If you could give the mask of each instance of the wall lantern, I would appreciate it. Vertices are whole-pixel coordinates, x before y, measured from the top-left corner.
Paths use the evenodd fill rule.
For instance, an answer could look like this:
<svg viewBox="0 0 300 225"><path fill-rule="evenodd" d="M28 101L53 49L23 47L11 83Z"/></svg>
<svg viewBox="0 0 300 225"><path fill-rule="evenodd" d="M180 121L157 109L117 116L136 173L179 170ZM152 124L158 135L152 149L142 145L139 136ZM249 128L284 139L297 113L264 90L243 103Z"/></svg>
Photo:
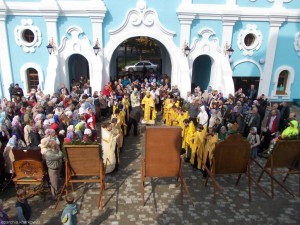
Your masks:
<svg viewBox="0 0 300 225"><path fill-rule="evenodd" d="M50 56L53 52L54 53L55 48L55 44L53 40L53 37L50 41L49 39L49 43L46 47L48 51L48 52Z"/></svg>
<svg viewBox="0 0 300 225"><path fill-rule="evenodd" d="M93 50L96 56L97 56L100 50L98 39L97 40L94 47L93 46Z"/></svg>

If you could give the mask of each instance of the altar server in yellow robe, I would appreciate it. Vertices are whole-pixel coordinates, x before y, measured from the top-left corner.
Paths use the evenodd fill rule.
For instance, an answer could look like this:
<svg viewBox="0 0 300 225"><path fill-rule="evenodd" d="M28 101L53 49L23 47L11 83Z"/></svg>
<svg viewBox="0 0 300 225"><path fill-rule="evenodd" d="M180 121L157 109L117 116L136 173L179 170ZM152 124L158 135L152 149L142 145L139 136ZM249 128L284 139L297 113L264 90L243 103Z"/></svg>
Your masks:
<svg viewBox="0 0 300 225"><path fill-rule="evenodd" d="M154 100L151 96L149 91L146 91L146 95L142 100L142 108L144 112L144 121L147 123L152 121L153 123L156 118L155 104Z"/></svg>
<svg viewBox="0 0 300 225"><path fill-rule="evenodd" d="M210 166L211 166L212 160L214 156L215 146L218 141L218 135L215 131L214 128L209 128L205 138L206 139L203 153L202 164L202 169L204 172L205 166L208 160Z"/></svg>
<svg viewBox="0 0 300 225"><path fill-rule="evenodd" d="M204 133L204 129L202 125L200 124L198 124L196 128L196 130L190 139L191 145L191 153L190 162L194 167L195 163L195 158L196 154L202 154L203 149Z"/></svg>

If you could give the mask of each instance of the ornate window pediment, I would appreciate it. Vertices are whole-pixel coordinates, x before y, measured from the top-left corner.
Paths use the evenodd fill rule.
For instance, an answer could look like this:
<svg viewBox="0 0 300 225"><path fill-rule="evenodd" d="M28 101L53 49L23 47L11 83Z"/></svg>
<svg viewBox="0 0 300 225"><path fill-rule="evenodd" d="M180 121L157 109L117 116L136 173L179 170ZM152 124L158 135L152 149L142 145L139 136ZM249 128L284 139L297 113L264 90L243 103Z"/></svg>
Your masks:
<svg viewBox="0 0 300 225"><path fill-rule="evenodd" d="M240 31L238 35L238 39L237 44L240 50L242 50L244 56L252 56L254 52L255 51L256 51L260 48L262 44L263 36L261 31L257 29L257 25L253 24L248 24L245 30L240 30Z"/></svg>
<svg viewBox="0 0 300 225"><path fill-rule="evenodd" d="M21 21L21 25L17 25L14 30L15 40L18 45L22 47L24 52L35 52L36 48L40 46L42 41L41 33L40 29L36 26L33 25L33 21L30 19L22 19Z"/></svg>

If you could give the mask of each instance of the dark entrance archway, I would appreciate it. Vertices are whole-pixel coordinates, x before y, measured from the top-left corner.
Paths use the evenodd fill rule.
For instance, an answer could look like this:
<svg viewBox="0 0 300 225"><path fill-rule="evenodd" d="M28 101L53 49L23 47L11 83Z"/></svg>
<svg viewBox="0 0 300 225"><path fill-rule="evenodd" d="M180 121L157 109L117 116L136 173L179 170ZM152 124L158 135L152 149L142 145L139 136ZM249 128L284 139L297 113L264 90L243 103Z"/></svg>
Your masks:
<svg viewBox="0 0 300 225"><path fill-rule="evenodd" d="M200 86L201 90L206 90L208 86L210 81L211 71L212 62L210 57L207 55L201 55L196 58L193 63L192 83L191 91L192 89L193 91L196 86Z"/></svg>
<svg viewBox="0 0 300 225"><path fill-rule="evenodd" d="M75 81L79 81L80 77L82 76L86 78L88 80L90 79L89 72L89 65L87 59L83 56L79 54L74 54L70 56L68 64L69 73L69 77L70 85Z"/></svg>
<svg viewBox="0 0 300 225"><path fill-rule="evenodd" d="M113 80L121 77L127 74L129 74L135 78L142 78L143 76L147 76L147 72L159 74L161 78L161 74L167 74L169 77L171 74L171 60L168 52L165 46L161 42L156 39L146 36L136 36L127 39L122 42L115 50L111 58L110 65L110 79Z"/></svg>
<svg viewBox="0 0 300 225"><path fill-rule="evenodd" d="M260 79L260 77L233 77L233 79L235 90L236 91L240 88L244 89L243 90L243 93L248 94L247 91L251 88L249 87L253 84L255 85L255 89L258 90Z"/></svg>

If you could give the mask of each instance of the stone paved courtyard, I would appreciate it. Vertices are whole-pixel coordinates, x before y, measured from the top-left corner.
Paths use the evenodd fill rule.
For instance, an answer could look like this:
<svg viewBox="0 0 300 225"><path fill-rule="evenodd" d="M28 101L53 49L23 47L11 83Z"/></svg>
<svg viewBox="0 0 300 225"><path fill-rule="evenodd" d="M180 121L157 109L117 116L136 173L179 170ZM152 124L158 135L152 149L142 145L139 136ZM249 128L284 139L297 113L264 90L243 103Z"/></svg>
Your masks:
<svg viewBox="0 0 300 225"><path fill-rule="evenodd" d="M119 169L116 173L106 176L106 188L103 201L105 208L101 211L97 209L99 189L99 184L81 184L76 186L74 195L79 206L78 224L91 225L101 224L114 225L127 225L182 224L201 224L205 225L222 224L300 224L300 198L291 196L275 183L275 199L270 199L253 184L252 189L252 202L248 202L247 180L243 175L239 184L235 187L236 176L221 176L217 178L223 188L223 195L217 194L217 201L215 205L212 201L212 182L206 188L201 173L185 163L183 169L184 177L191 194L192 201L185 191L183 205L180 200L180 188L175 186L175 178L146 179L145 198L145 207L141 202L141 180L140 163L144 153L144 132L137 137L130 136L126 138L124 148L121 154L121 161ZM30 204L33 211L32 224L43 224L56 225L61 224L60 215L65 204L62 200L57 209L53 210L54 204L51 200L44 201L38 197L30 198ZM4 207L12 219L16 220L14 189L11 185L1 196L5 203ZM299 189L299 176L291 175L286 182L287 186L297 194ZM261 184L269 190L270 179L264 175ZM258 177L258 168L252 164L251 171L254 176Z"/></svg>

